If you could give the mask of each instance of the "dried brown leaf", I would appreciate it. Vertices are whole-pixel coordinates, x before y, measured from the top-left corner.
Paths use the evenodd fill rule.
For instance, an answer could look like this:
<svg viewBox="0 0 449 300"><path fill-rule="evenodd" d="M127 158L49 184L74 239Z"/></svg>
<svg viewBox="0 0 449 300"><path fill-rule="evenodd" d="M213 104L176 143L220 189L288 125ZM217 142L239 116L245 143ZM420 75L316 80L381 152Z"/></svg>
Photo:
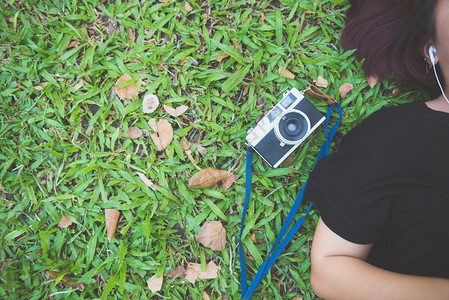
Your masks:
<svg viewBox="0 0 449 300"><path fill-rule="evenodd" d="M370 87L370 88L374 88L374 87L378 82L378 77L374 75L370 75L372 76L367 77L367 81Z"/></svg>
<svg viewBox="0 0 449 300"><path fill-rule="evenodd" d="M149 180L143 173L137 172L137 173L139 177L144 183L147 186L153 190L156 190L155 186L152 181Z"/></svg>
<svg viewBox="0 0 449 300"><path fill-rule="evenodd" d="M159 136L155 133L150 133L150 137L152 138L153 142L158 150L160 151L163 150L161 142Z"/></svg>
<svg viewBox="0 0 449 300"><path fill-rule="evenodd" d="M157 123L156 119L153 118L149 120L148 123L152 130L157 133L158 129L157 131Z"/></svg>
<svg viewBox="0 0 449 300"><path fill-rule="evenodd" d="M354 87L353 84L349 83L345 83L341 86L340 86L339 90L340 94L343 99L346 97L347 93L351 91Z"/></svg>
<svg viewBox="0 0 449 300"><path fill-rule="evenodd" d="M282 78L287 79L294 79L295 77L295 75L289 70L285 67L282 67L282 65L279 69L279 73Z"/></svg>
<svg viewBox="0 0 449 300"><path fill-rule="evenodd" d="M33 87L35 90L42 91L43 89L43 87L41 86L35 86Z"/></svg>
<svg viewBox="0 0 449 300"><path fill-rule="evenodd" d="M120 213L118 210L112 209L105 209L105 219L107 232L107 236L109 241L112 241L114 234L116 230Z"/></svg>
<svg viewBox="0 0 449 300"><path fill-rule="evenodd" d="M120 88L118 88L121 84L127 81L133 79L127 74L125 74L122 76L116 81L115 86L115 90L117 95L121 98L129 99L132 100L133 98L138 96L139 92L136 86L136 83L133 83L127 86Z"/></svg>
<svg viewBox="0 0 449 300"><path fill-rule="evenodd" d="M233 174L230 176L224 181L223 186L223 190L226 191L232 186L232 184L241 176L234 174Z"/></svg>
<svg viewBox="0 0 449 300"><path fill-rule="evenodd" d="M204 291L202 292L203 300L210 300L210 296L208 295L206 291Z"/></svg>
<svg viewBox="0 0 449 300"><path fill-rule="evenodd" d="M219 62L221 62L226 58L230 56L229 54L221 54L223 55L218 55L217 60Z"/></svg>
<svg viewBox="0 0 449 300"><path fill-rule="evenodd" d="M62 228L66 228L72 224L72 222L64 213L58 225L58 227Z"/></svg>
<svg viewBox="0 0 449 300"><path fill-rule="evenodd" d="M153 94L149 94L144 96L144 99L142 103L144 113L151 113L155 111L159 105L159 100L157 96Z"/></svg>
<svg viewBox="0 0 449 300"><path fill-rule="evenodd" d="M73 288L77 289L84 290L85 288L84 284L80 283L72 282L62 282L66 285Z"/></svg>
<svg viewBox="0 0 449 300"><path fill-rule="evenodd" d="M213 186L219 182L226 180L228 177L232 175L232 173L227 171L210 168L205 168L207 169L203 169L196 173L190 178L188 187L191 188L212 187Z"/></svg>
<svg viewBox="0 0 449 300"><path fill-rule="evenodd" d="M201 170L201 168L196 164L192 155L192 154L191 150L185 150L185 152L189 159L192 164L199 170Z"/></svg>
<svg viewBox="0 0 449 300"><path fill-rule="evenodd" d="M221 222L219 221L207 221L201 228L199 233L197 239L202 245L215 251L220 251L224 249L226 244L226 232Z"/></svg>
<svg viewBox="0 0 449 300"><path fill-rule="evenodd" d="M396 88L392 91L392 95L395 97L396 97L400 94L401 90L400 88Z"/></svg>
<svg viewBox="0 0 449 300"><path fill-rule="evenodd" d="M75 92L80 89L80 88L84 86L84 82L81 80L74 86L73 91L74 92Z"/></svg>
<svg viewBox="0 0 449 300"><path fill-rule="evenodd" d="M261 21L265 21L266 19L266 17L262 11L260 14L260 19Z"/></svg>
<svg viewBox="0 0 449 300"><path fill-rule="evenodd" d="M169 271L166 276L167 276L168 279L183 278L185 277L186 271L184 267L182 266L178 266L178 267Z"/></svg>
<svg viewBox="0 0 449 300"><path fill-rule="evenodd" d="M328 87L328 81L320 75L317 80L314 80L314 81L316 85L316 86L326 88Z"/></svg>
<svg viewBox="0 0 449 300"><path fill-rule="evenodd" d="M73 41L71 42L70 42L66 48L67 49L73 48L78 46L83 43L79 41Z"/></svg>
<svg viewBox="0 0 449 300"><path fill-rule="evenodd" d="M60 272L54 271L50 271L48 270L47 269L46 274L50 275L53 279L56 279L59 275ZM62 280L67 281L70 279L70 275L69 274L65 274L62 279Z"/></svg>
<svg viewBox="0 0 449 300"><path fill-rule="evenodd" d="M185 150L189 150L192 145L192 143L191 143L184 138L183 137L180 143L184 151Z"/></svg>
<svg viewBox="0 0 449 300"><path fill-rule="evenodd" d="M185 9L189 12L191 12L193 9L191 5L187 2L186 2L184 6Z"/></svg>
<svg viewBox="0 0 449 300"><path fill-rule="evenodd" d="M153 130L154 131L156 131L156 133L151 133L150 135L154 143L160 152L161 151L165 149L166 149L173 139L173 129L171 125L168 121L164 119L160 120L156 123L156 128L154 128L154 123L151 119L149 123ZM150 122L151 122L153 123L151 125Z"/></svg>
<svg viewBox="0 0 449 300"><path fill-rule="evenodd" d="M250 239L253 243L256 243L256 239L257 241L255 234L253 234L255 233L251 234Z"/></svg>
<svg viewBox="0 0 449 300"><path fill-rule="evenodd" d="M156 277L156 274L149 279L147 281L148 288L154 293L155 293L161 290L163 282L163 276L159 277Z"/></svg>
<svg viewBox="0 0 449 300"><path fill-rule="evenodd" d="M135 139L139 138L142 134L143 133L141 129L137 127L129 127L128 130L127 134L127 138L134 139Z"/></svg>
<svg viewBox="0 0 449 300"><path fill-rule="evenodd" d="M206 269L205 273L201 271L201 264L193 263L189 263L186 270L186 274L185 278L190 282L194 284L197 279L212 279L217 278L218 274L218 272L221 268L218 266L212 261L211 261L207 264Z"/></svg>
<svg viewBox="0 0 449 300"><path fill-rule="evenodd" d="M177 108L173 108L166 105L163 105L164 110L170 115L174 117L177 117L181 115L186 111L190 108L189 107L185 105L178 106Z"/></svg>

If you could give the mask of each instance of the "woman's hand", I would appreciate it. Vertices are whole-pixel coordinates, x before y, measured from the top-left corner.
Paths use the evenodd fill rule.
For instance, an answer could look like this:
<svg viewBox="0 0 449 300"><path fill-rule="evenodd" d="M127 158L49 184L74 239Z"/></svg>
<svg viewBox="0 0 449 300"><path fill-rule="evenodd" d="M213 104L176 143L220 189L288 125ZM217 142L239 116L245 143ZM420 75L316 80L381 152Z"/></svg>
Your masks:
<svg viewBox="0 0 449 300"><path fill-rule="evenodd" d="M312 247L311 262L312 266L311 279L312 287L317 296L327 299L402 299L449 299L449 280L447 279L414 276L395 273L373 266L366 261L372 245L355 244L344 239L328 228L320 218L316 229Z"/></svg>

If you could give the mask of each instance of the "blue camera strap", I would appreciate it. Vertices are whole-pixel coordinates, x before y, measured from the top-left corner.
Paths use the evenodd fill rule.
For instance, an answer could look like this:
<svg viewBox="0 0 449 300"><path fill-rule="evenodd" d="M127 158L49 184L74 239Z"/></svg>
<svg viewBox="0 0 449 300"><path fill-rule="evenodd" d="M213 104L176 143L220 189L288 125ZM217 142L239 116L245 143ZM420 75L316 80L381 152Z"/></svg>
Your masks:
<svg viewBox="0 0 449 300"><path fill-rule="evenodd" d="M253 149L249 148L247 150L245 195L239 239L239 253L241 272L242 299L249 299L259 284L269 271L281 253L289 243L301 226L305 218L309 212L313 204L312 202L303 215L291 228L287 233L287 230L291 224L298 210L301 203L307 182L303 186L284 222L278 235L268 255L268 257L259 269L249 287L247 287L247 281L246 266L242 241L242 235L250 198L252 177L252 170L251 165ZM336 103L331 105L326 113L325 130L326 139L320 151L315 163L314 168L319 160L329 154L329 148L332 140L342 119L342 110L340 104ZM334 107L337 107L339 114L339 118L328 133L328 125L330 117Z"/></svg>

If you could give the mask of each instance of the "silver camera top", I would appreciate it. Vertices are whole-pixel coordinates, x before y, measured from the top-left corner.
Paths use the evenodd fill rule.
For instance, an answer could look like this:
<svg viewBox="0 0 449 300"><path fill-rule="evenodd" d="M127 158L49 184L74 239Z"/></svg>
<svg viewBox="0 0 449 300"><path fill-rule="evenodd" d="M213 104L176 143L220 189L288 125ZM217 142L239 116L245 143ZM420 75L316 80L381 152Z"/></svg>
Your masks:
<svg viewBox="0 0 449 300"><path fill-rule="evenodd" d="M264 116L254 127L249 130L246 138L248 145L254 149L265 160L272 166L276 167L292 153L325 119L323 115L305 98L303 94L295 88L287 91L283 94L283 99Z"/></svg>

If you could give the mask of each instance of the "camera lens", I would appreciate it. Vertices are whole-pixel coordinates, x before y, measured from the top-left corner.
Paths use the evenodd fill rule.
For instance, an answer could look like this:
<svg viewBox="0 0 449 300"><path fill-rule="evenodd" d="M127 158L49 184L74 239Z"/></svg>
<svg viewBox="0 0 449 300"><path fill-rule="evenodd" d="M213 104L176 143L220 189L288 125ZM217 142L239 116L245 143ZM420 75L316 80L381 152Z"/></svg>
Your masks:
<svg viewBox="0 0 449 300"><path fill-rule="evenodd" d="M289 132L293 132L297 130L298 126L295 122L291 122L291 120L287 125L287 129Z"/></svg>
<svg viewBox="0 0 449 300"><path fill-rule="evenodd" d="M286 141L291 142L295 142L303 138L307 133L309 129L309 124L305 116L297 112L290 112L282 116L279 122L279 133Z"/></svg>

